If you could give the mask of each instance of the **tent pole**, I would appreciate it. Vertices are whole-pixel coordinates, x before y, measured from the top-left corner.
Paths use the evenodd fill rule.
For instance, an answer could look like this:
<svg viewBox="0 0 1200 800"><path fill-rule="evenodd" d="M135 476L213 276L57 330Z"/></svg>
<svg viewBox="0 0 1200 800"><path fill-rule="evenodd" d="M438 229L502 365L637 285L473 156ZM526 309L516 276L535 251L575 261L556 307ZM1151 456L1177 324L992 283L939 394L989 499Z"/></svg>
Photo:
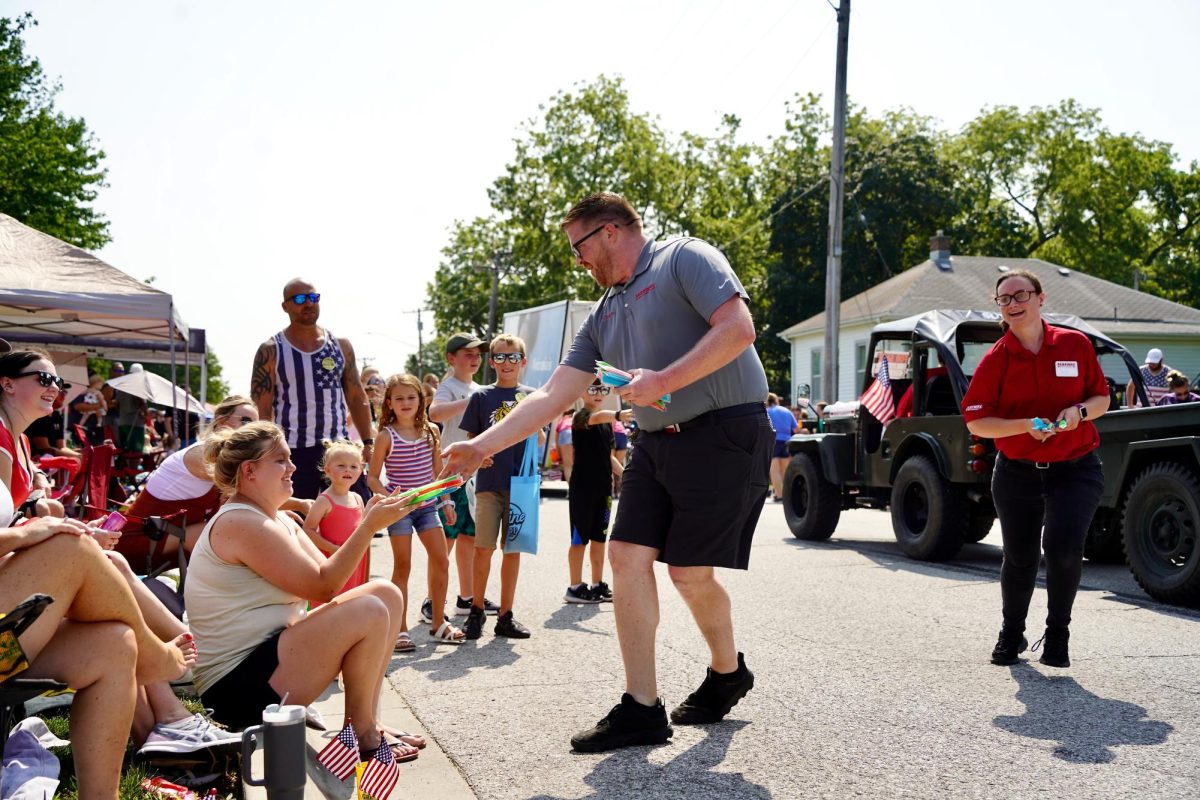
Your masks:
<svg viewBox="0 0 1200 800"><path fill-rule="evenodd" d="M169 321L168 319L169 329L170 355L172 390L172 428L178 442L182 442L178 428L173 424L176 420L175 415L178 409L177 390L176 353L175 339L176 331L174 324L174 310L172 301L170 308ZM186 430L186 411L182 418Z"/></svg>

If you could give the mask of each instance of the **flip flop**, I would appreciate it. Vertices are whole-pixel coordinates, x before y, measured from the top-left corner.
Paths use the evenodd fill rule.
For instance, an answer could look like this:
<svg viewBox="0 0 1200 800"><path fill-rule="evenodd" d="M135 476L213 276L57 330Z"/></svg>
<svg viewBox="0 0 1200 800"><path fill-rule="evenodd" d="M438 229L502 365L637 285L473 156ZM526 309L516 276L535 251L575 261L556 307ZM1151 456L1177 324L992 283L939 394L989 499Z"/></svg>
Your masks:
<svg viewBox="0 0 1200 800"><path fill-rule="evenodd" d="M405 653L414 651L417 647L407 632L402 632L399 635L394 647L394 652L399 653Z"/></svg>
<svg viewBox="0 0 1200 800"><path fill-rule="evenodd" d="M398 739L408 745L419 749L423 749L427 746L427 742L424 736L420 735L416 735L381 724L383 733Z"/></svg>
<svg viewBox="0 0 1200 800"><path fill-rule="evenodd" d="M462 645L465 640L465 635L461 630L456 628L447 621L444 621L435 631L431 630L429 635L436 643L441 644Z"/></svg>
<svg viewBox="0 0 1200 800"><path fill-rule="evenodd" d="M400 741L389 741L388 743L393 755L394 760L398 763L410 762L416 760L419 755L419 750ZM360 761L367 762L374 754L376 749L360 749Z"/></svg>

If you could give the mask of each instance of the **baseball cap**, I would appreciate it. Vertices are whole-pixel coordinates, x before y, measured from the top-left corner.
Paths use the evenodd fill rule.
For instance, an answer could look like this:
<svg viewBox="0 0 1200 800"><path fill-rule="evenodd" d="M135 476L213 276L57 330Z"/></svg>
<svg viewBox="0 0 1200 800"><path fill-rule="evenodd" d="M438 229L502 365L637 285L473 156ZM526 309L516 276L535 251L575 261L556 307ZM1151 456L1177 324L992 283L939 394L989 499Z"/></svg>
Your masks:
<svg viewBox="0 0 1200 800"><path fill-rule="evenodd" d="M1152 348L1147 353L1145 361L1146 364L1160 364L1163 360L1163 353L1161 349L1157 348Z"/></svg>
<svg viewBox="0 0 1200 800"><path fill-rule="evenodd" d="M448 353L453 353L464 348L475 347L479 347L482 349L487 349L487 345L484 341L465 332L456 332L449 337L447 341L445 351Z"/></svg>

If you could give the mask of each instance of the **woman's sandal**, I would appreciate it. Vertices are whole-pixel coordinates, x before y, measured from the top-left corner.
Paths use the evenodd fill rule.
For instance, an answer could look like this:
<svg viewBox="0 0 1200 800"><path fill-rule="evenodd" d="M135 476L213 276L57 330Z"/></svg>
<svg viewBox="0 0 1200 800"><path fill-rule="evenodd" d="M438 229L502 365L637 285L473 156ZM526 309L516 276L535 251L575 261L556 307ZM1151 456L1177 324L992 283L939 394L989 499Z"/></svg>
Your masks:
<svg viewBox="0 0 1200 800"><path fill-rule="evenodd" d="M465 635L461 630L456 628L447 621L444 620L442 624L435 630L431 630L430 635L436 643L443 644L462 645L465 640Z"/></svg>
<svg viewBox="0 0 1200 800"><path fill-rule="evenodd" d="M388 744L392 752L394 760L398 763L410 762L417 759L419 755L419 750L415 747L408 745L401 741L389 741ZM367 761L374 755L375 750L371 749L360 750L360 761Z"/></svg>
<svg viewBox="0 0 1200 800"><path fill-rule="evenodd" d="M401 741L410 746L420 749L424 749L427 745L426 739L421 735L415 735L402 730L396 729L381 723L380 724L382 732Z"/></svg>
<svg viewBox="0 0 1200 800"><path fill-rule="evenodd" d="M401 632L396 641L393 652L400 653L405 653L414 651L416 647L415 643L407 632Z"/></svg>

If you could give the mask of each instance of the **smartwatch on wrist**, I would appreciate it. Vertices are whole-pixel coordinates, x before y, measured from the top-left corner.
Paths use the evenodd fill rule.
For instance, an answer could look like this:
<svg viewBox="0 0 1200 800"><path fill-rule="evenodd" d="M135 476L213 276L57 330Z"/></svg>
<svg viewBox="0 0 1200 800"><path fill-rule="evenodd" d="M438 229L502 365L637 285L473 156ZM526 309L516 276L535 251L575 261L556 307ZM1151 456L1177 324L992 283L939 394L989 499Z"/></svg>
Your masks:
<svg viewBox="0 0 1200 800"><path fill-rule="evenodd" d="M1085 420L1088 416L1088 411L1086 405L1082 404L1077 404L1076 408L1079 414L1081 420Z"/></svg>

